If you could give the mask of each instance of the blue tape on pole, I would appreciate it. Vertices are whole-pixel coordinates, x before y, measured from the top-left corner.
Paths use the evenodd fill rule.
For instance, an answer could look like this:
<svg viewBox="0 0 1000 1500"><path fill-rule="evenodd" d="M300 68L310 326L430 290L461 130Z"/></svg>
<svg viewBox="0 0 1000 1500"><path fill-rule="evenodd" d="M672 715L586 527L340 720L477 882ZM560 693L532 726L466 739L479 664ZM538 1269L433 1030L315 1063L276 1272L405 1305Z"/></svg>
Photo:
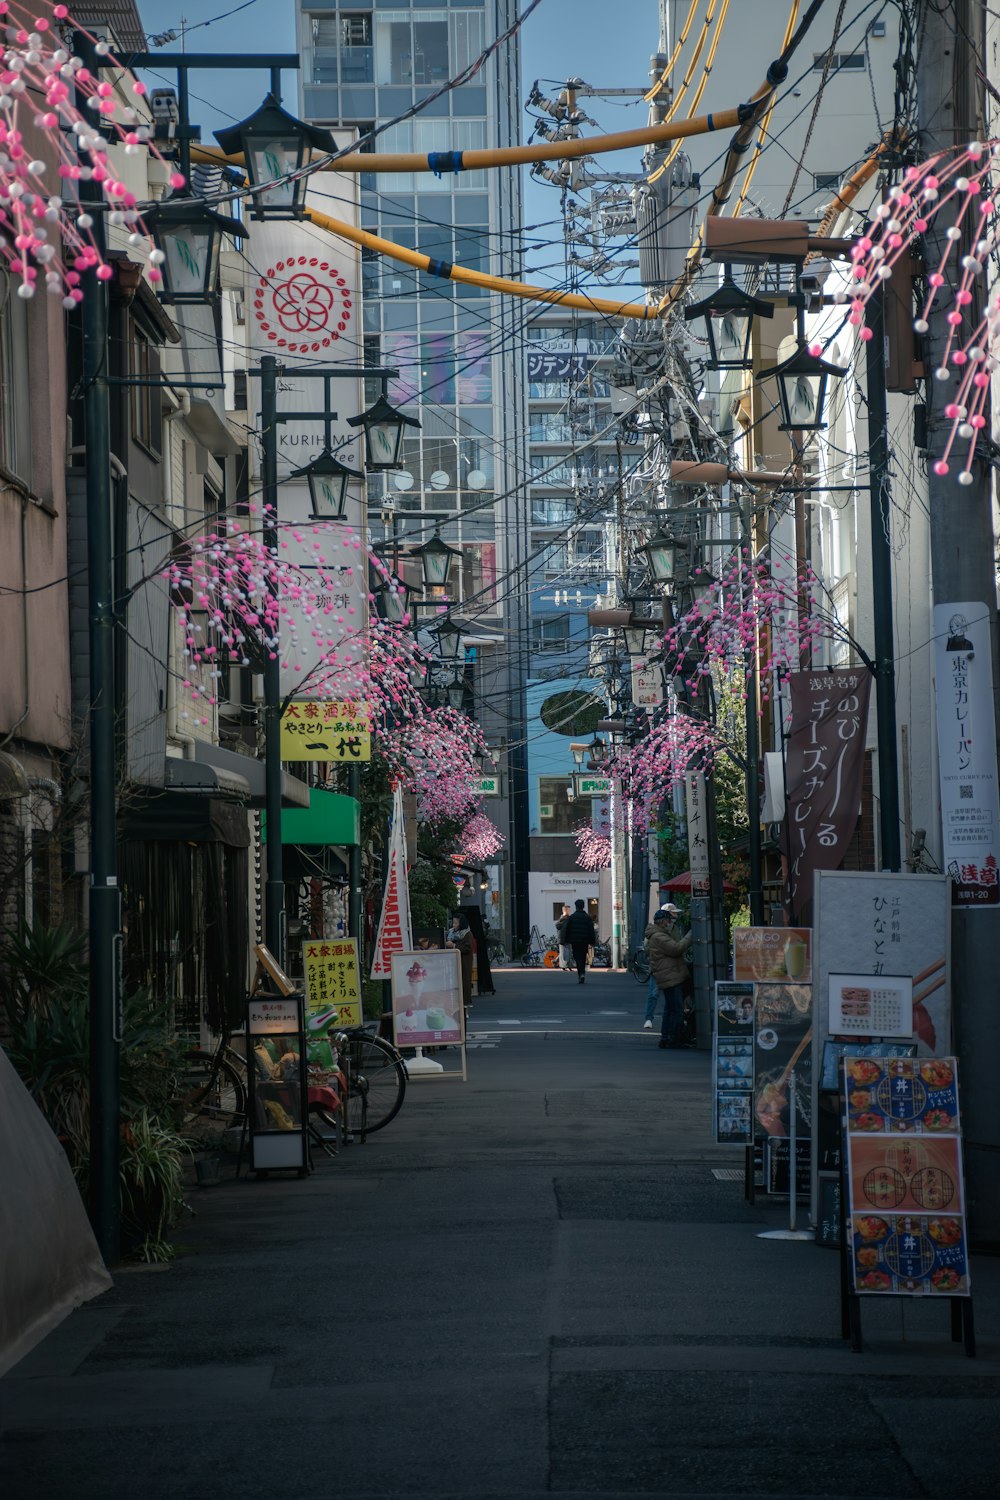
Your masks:
<svg viewBox="0 0 1000 1500"><path fill-rule="evenodd" d="M450 279L453 269L453 263L443 261L439 260L429 259L427 268L427 273L446 279Z"/></svg>
<svg viewBox="0 0 1000 1500"><path fill-rule="evenodd" d="M463 151L444 151L442 152L430 152L427 157L428 167L436 177L441 177L444 172L453 172L457 173L463 169Z"/></svg>

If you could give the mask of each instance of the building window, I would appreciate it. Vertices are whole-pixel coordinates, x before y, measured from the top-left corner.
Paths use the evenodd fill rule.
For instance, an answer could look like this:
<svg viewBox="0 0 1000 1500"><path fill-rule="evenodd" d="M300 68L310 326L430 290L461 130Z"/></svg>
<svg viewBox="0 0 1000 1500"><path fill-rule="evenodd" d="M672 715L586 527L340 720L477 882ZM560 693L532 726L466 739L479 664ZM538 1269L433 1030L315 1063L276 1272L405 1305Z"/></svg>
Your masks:
<svg viewBox="0 0 1000 1500"><path fill-rule="evenodd" d="M31 487L31 458L28 364L28 339L25 301L12 294L12 278L0 268L0 463Z"/></svg>
<svg viewBox="0 0 1000 1500"><path fill-rule="evenodd" d="M569 617L565 615L534 617L532 623L532 650L541 653L567 652L570 637L569 628Z"/></svg>
<svg viewBox="0 0 1000 1500"><path fill-rule="evenodd" d="M149 452L159 457L162 447L161 389L157 383L160 375L160 355L158 346L148 334L135 320L131 320L129 342L129 373L132 378L143 383L133 385L130 389L131 419L131 433L133 440Z"/></svg>
<svg viewBox="0 0 1000 1500"><path fill-rule="evenodd" d="M570 779L568 775L563 777L539 777L539 833L545 835L571 833L581 816L569 798Z"/></svg>
<svg viewBox="0 0 1000 1500"><path fill-rule="evenodd" d="M865 69L865 56L863 52L845 53L835 53L831 54L825 53L814 54L813 71L821 72L826 68L828 57L830 64L830 72L841 71L856 71Z"/></svg>

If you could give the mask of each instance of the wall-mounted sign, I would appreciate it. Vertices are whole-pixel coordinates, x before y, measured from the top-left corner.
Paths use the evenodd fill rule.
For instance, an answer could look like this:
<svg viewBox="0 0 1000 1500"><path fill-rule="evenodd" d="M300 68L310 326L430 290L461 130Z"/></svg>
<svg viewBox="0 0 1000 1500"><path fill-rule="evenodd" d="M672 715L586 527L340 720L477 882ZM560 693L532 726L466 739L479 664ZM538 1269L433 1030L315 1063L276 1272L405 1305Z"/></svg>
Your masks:
<svg viewBox="0 0 1000 1500"><path fill-rule="evenodd" d="M499 797L501 795L500 776L498 772L490 775L484 775L474 779L471 786L474 795L481 796Z"/></svg>
<svg viewBox="0 0 1000 1500"><path fill-rule="evenodd" d="M296 700L288 703L281 717L281 759L288 761L343 761L360 763L371 760L371 721L363 704Z"/></svg>
<svg viewBox="0 0 1000 1500"><path fill-rule="evenodd" d="M635 661L631 668L631 689L634 708L652 711L661 706L664 700L664 691L660 665L643 661Z"/></svg>
<svg viewBox="0 0 1000 1500"><path fill-rule="evenodd" d="M997 863L1000 858L1000 804L994 712L989 611L984 603L937 604L934 609L937 722L944 867L952 879L952 904L969 910L1000 904Z"/></svg>
<svg viewBox="0 0 1000 1500"><path fill-rule="evenodd" d="M610 795L611 789L611 782L609 777L578 773L573 776L577 796L583 798L606 797Z"/></svg>
<svg viewBox="0 0 1000 1500"><path fill-rule="evenodd" d="M527 353L527 375L529 380L552 380L585 379L589 372L592 362L591 358L585 354L565 351L533 351Z"/></svg>
<svg viewBox="0 0 1000 1500"><path fill-rule="evenodd" d="M835 1036L862 1035L872 1037L910 1038L913 1034L913 981L911 976L902 976L831 973L829 977L829 1030Z"/></svg>

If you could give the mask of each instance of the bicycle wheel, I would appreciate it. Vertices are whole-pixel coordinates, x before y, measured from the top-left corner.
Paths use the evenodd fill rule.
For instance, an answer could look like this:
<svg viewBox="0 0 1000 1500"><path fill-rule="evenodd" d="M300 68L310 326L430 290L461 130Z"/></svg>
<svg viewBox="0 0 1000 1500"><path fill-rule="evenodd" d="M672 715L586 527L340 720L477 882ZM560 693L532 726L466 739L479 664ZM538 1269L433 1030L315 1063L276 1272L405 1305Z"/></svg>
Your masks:
<svg viewBox="0 0 1000 1500"><path fill-rule="evenodd" d="M364 1124L367 1132L381 1129L393 1119L400 1109L406 1090L405 1065L395 1049L379 1038L364 1036L351 1036L347 1044L349 1088L347 1106L347 1124L349 1133L362 1132L363 1097L367 1098L367 1118Z"/></svg>
<svg viewBox="0 0 1000 1500"><path fill-rule="evenodd" d="M247 1107L245 1083L233 1065L225 1059L217 1059L213 1053L192 1052L185 1055L181 1080L180 1130L189 1133L194 1126L209 1125L221 1132L233 1125L242 1123Z"/></svg>
<svg viewBox="0 0 1000 1500"><path fill-rule="evenodd" d="M651 973L649 961L645 954L637 952L632 957L629 963L629 969L636 981L641 984L647 983Z"/></svg>

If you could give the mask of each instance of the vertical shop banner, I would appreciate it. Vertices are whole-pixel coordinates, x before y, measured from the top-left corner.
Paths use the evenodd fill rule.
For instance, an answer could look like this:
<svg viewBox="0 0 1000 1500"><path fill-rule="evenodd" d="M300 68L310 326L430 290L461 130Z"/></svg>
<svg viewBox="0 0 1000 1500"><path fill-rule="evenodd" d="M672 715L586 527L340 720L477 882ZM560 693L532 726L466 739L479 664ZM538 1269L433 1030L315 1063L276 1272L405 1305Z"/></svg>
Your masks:
<svg viewBox="0 0 1000 1500"><path fill-rule="evenodd" d="M792 1109L796 1115L798 1182L808 1165L812 1130L812 986L804 983L759 983L755 984L753 1121L755 1140L764 1147L765 1184L768 1191L782 1192L788 1190L789 1150Z"/></svg>
<svg viewBox="0 0 1000 1500"><path fill-rule="evenodd" d="M708 892L710 885L709 838L706 802L705 778L703 772L688 772L684 777L689 856L690 888L692 895Z"/></svg>
<svg viewBox="0 0 1000 1500"><path fill-rule="evenodd" d="M393 812L385 887L377 932L371 979L391 979L391 959L393 953L411 950L413 946L406 865L406 853L403 814L402 791L398 786L394 791Z"/></svg>
<svg viewBox="0 0 1000 1500"><path fill-rule="evenodd" d="M1000 856L1000 816L989 610L984 603L941 604L934 607L935 670L943 858L944 869L952 879L952 905L965 909L975 909L999 904L998 863Z"/></svg>
<svg viewBox="0 0 1000 1500"><path fill-rule="evenodd" d="M719 980L715 985L714 1076L716 1143L748 1145L752 1142L754 1007L754 985Z"/></svg>
<svg viewBox="0 0 1000 1500"><path fill-rule="evenodd" d="M631 670L631 687L633 706L651 713L663 705L664 697L663 682L659 663L652 663L640 660L632 663Z"/></svg>
<svg viewBox="0 0 1000 1500"><path fill-rule="evenodd" d="M861 1294L966 1296L970 1294L957 1069L955 1058L924 1059L843 1058L843 1077L847 1147L848 1231L854 1292Z"/></svg>
<svg viewBox="0 0 1000 1500"><path fill-rule="evenodd" d="M871 677L864 668L823 673L803 672L789 675L791 722L786 754L787 816L789 823L790 888L794 910L800 919L810 911L813 897L813 873L817 870L833 870L839 866L858 821L864 764L864 755Z"/></svg>
<svg viewBox="0 0 1000 1500"><path fill-rule="evenodd" d="M359 366L358 250L302 221L256 221L252 231L250 298L247 314L251 359L270 353L279 359L278 409L308 414L277 426L278 522L281 564L290 570L287 587L282 588L279 646L283 696L296 691L329 698L352 699L360 692L359 666L364 661L368 611L366 569L357 562L365 525L363 480L350 480L345 520L314 514L307 480L288 477L322 453L327 436L325 381L295 376L297 368ZM359 377L345 376L331 381L329 437L335 457L353 469L361 469L362 448L359 433L346 425L347 419L364 411L364 386ZM337 195L338 216L357 224L356 184L337 173L324 191ZM261 432L261 381L254 376L248 381L252 425ZM322 210L326 200L307 195L307 201Z"/></svg>

